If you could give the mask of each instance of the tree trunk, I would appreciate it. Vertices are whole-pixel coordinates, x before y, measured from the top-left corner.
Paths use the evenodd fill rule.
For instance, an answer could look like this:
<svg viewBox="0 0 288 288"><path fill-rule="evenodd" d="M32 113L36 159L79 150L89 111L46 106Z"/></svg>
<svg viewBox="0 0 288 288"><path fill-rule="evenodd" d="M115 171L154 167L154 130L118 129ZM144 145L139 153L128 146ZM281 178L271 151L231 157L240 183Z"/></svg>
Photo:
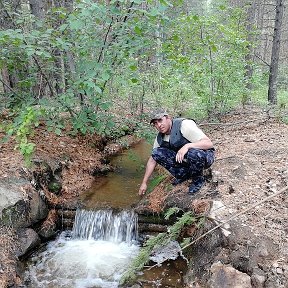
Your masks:
<svg viewBox="0 0 288 288"><path fill-rule="evenodd" d="M45 17L46 12L45 11L45 5L44 0L29 0L29 1L31 12L36 18L40 19L44 19Z"/></svg>
<svg viewBox="0 0 288 288"><path fill-rule="evenodd" d="M6 11L6 5L5 1L0 1L0 29L6 30L7 29L14 29L15 27L14 23L13 14L12 15L11 10L13 13L17 14L21 8L20 1L15 0L9 1L9 6L11 11ZM16 87L18 82L18 71L13 70L8 68L8 67L4 61L0 70L1 79L1 83L3 86L3 90L5 93L12 92L14 87Z"/></svg>
<svg viewBox="0 0 288 288"><path fill-rule="evenodd" d="M248 34L247 39L249 43L248 49L248 52L245 57L246 63L247 63L245 69L245 79L246 83L247 95L246 92L243 100L243 104L247 104L246 103L251 101L251 95L250 91L252 90L252 84L253 68L251 64L252 64L254 51L253 47L250 43L252 43L254 39L252 28L253 25L255 21L255 10L256 12L255 5L255 1L251 1L249 4L247 11L247 15L246 26Z"/></svg>
<svg viewBox="0 0 288 288"><path fill-rule="evenodd" d="M283 0L276 0L276 13L274 30L273 41L271 60L270 68L269 73L269 81L268 96L268 100L270 104L277 104L277 80L278 72L279 56L280 52L281 32L282 22L284 9Z"/></svg>
<svg viewBox="0 0 288 288"><path fill-rule="evenodd" d="M54 53L55 59L55 70L54 72L55 86L57 94L60 94L66 91L66 85L65 76L67 73L71 74L72 78L75 73L75 65L73 56L71 52L62 53L59 49L55 49ZM70 12L73 10L73 1L63 0L56 0L58 1L54 1L54 6L58 8L63 8ZM55 28L63 24L63 21L59 19L58 22L54 23L55 27Z"/></svg>

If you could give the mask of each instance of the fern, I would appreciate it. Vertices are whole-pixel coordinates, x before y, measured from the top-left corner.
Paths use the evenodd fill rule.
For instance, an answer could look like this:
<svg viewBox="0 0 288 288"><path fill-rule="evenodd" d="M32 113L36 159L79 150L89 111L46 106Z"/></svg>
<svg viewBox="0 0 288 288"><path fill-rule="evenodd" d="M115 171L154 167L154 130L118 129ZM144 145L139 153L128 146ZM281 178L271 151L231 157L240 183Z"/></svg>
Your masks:
<svg viewBox="0 0 288 288"><path fill-rule="evenodd" d="M168 219L173 215L178 213L181 209L177 207L171 207L173 208L169 208L166 212L164 216L165 221L166 220L170 220Z"/></svg>
<svg viewBox="0 0 288 288"><path fill-rule="evenodd" d="M148 264L151 252L157 247L158 247L164 244L163 243L167 242L167 240L166 233L161 233L156 236L153 236L147 240L143 247L141 249L138 255L132 262L130 266L126 272L125 272L120 281L120 285L131 283L136 280L136 272L139 271L144 268L145 264Z"/></svg>
<svg viewBox="0 0 288 288"><path fill-rule="evenodd" d="M197 220L198 219L193 216L192 212L188 212L184 213L174 225L170 227L169 232L170 238L174 240L176 240L181 232L184 226L189 225L196 222Z"/></svg>
<svg viewBox="0 0 288 288"><path fill-rule="evenodd" d="M166 175L160 175L158 176L157 176L150 181L149 186L147 192L149 193L157 186L166 178Z"/></svg>

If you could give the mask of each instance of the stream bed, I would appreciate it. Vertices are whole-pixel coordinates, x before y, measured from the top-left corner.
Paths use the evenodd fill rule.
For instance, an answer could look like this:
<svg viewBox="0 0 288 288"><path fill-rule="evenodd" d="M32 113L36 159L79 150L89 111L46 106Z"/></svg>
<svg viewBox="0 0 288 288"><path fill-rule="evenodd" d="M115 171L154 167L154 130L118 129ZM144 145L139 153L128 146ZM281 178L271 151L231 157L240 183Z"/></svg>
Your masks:
<svg viewBox="0 0 288 288"><path fill-rule="evenodd" d="M140 199L138 192L144 173L146 164L152 148L148 143L142 141L129 149L124 151L120 154L111 158L111 165L115 167L115 171L109 173L105 176L101 177L97 177L91 188L81 195L81 198L86 208L97 208L100 206L109 206L115 208L121 208L123 209L128 208L139 201Z"/></svg>
<svg viewBox="0 0 288 288"><path fill-rule="evenodd" d="M119 280L139 251L140 247L138 236L137 216L130 207L139 201L138 191L145 169L145 165L152 147L145 142L141 142L134 147L111 159L112 165L116 167L115 171L111 172L106 176L97 179L90 189L80 197L86 209L77 211L74 222L73 230L63 231L55 240L50 242L40 251L35 252L29 260L26 273L26 281L27 288L115 288L119 286ZM183 275L186 265L182 260L168 262L145 269L140 273L138 282L144 283L144 287L148 288L157 287L172 287L181 288ZM100 208L100 206L111 207L106 209Z"/></svg>

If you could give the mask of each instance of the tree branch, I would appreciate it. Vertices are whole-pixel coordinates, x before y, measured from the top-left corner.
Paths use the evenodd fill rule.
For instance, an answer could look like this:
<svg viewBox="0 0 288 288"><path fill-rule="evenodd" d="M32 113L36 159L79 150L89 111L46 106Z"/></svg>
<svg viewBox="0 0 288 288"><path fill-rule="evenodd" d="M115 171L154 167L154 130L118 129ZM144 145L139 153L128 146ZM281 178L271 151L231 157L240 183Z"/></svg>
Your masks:
<svg viewBox="0 0 288 288"><path fill-rule="evenodd" d="M0 78L0 82L6 87L14 94L17 95L17 94L6 82L1 79Z"/></svg>
<svg viewBox="0 0 288 288"><path fill-rule="evenodd" d="M268 63L259 56L256 54L253 55L260 60L266 65L269 67L270 67L270 64Z"/></svg>
<svg viewBox="0 0 288 288"><path fill-rule="evenodd" d="M279 195L287 190L288 190L288 186L285 187L279 191L269 196L254 204L240 212L234 215L228 219L222 222L216 226L200 236L182 248L182 250L183 250L192 245L217 229L221 227L225 224L234 219L246 213L254 208L259 205L273 198L278 195Z"/></svg>
<svg viewBox="0 0 288 288"><path fill-rule="evenodd" d="M99 56L97 62L98 63L100 63L100 61L102 57L105 45L106 45L108 37L109 32L110 33L112 26L113 20L113 16L112 19L110 23L104 38L104 41L100 51Z"/></svg>

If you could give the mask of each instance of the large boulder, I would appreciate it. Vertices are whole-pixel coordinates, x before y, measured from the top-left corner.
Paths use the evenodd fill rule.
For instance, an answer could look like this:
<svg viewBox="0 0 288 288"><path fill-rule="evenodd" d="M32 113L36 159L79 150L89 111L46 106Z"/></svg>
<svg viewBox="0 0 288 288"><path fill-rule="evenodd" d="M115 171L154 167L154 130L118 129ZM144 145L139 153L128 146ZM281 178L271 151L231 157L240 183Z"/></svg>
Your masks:
<svg viewBox="0 0 288 288"><path fill-rule="evenodd" d="M230 265L223 265L222 263L218 262L212 265L211 269L212 275L208 283L209 283L208 287L211 288L227 288L231 287L236 288L252 288L250 276L237 270Z"/></svg>
<svg viewBox="0 0 288 288"><path fill-rule="evenodd" d="M12 179L2 178L0 181L0 225L11 226L15 228L19 228L28 227L47 217L48 213L48 209L45 203L40 196L37 191L35 191L29 182L23 179Z"/></svg>
<svg viewBox="0 0 288 288"><path fill-rule="evenodd" d="M17 230L18 242L18 247L16 255L19 257L24 255L31 251L36 247L40 245L41 241L39 236L33 229L29 228L21 228Z"/></svg>

